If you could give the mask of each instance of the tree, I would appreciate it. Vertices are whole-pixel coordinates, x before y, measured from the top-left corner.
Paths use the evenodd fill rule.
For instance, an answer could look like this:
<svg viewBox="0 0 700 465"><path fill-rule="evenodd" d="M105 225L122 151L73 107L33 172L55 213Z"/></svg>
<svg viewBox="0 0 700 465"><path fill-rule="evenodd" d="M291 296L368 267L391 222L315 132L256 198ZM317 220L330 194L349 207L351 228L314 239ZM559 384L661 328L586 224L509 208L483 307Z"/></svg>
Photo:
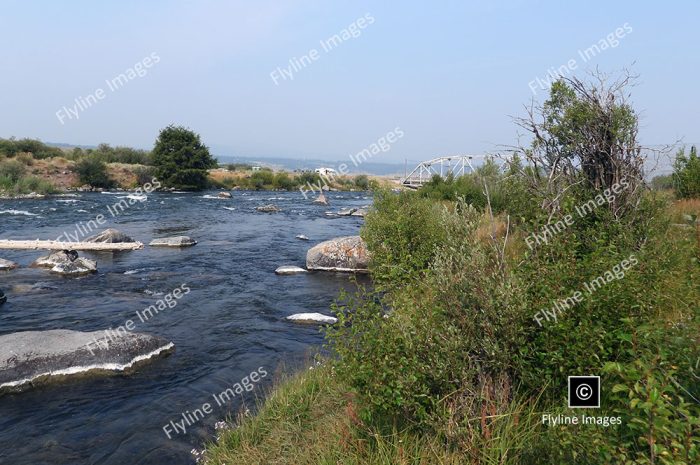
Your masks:
<svg viewBox="0 0 700 465"><path fill-rule="evenodd" d="M551 214L560 210L565 193L576 186L596 192L601 192L624 183L629 186L608 205L616 218L636 208L643 189L644 180L642 148L637 140L638 126L638 116L628 101L627 87L633 84L634 78L626 73L616 81L601 73L595 73L592 82L585 82L576 78L562 78L551 86L550 97L544 104L528 108L528 116L516 122L534 137L530 146L516 148L516 152L523 156L530 165L531 185L541 199L543 209Z"/></svg>
<svg viewBox="0 0 700 465"><path fill-rule="evenodd" d="M152 153L156 176L163 186L187 190L200 190L206 188L208 184L207 170L217 166L216 160L210 155L209 150L201 141L199 135L188 129L181 126L169 125L160 132Z"/></svg>
<svg viewBox="0 0 700 465"><path fill-rule="evenodd" d="M676 194L678 198L696 198L700 197L700 157L698 157L696 146L691 147L689 156L685 156L685 149L679 150L674 164L673 183L676 190Z"/></svg>

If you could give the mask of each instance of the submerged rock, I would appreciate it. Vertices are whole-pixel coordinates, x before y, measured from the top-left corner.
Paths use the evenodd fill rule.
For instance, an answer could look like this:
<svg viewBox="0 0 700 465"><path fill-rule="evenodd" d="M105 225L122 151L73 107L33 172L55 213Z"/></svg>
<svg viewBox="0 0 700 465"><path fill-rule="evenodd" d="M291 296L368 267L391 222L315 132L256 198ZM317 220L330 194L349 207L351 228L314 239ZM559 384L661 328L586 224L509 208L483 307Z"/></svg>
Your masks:
<svg viewBox="0 0 700 465"><path fill-rule="evenodd" d="M131 243L136 242L134 239L118 230L113 228L109 228L99 233L85 239L84 242L99 243Z"/></svg>
<svg viewBox="0 0 700 465"><path fill-rule="evenodd" d="M337 212L337 215L342 216L349 216L355 212L356 210L357 212L357 208L351 207L346 207Z"/></svg>
<svg viewBox="0 0 700 465"><path fill-rule="evenodd" d="M0 259L0 271L7 271L12 270L18 267L18 264L14 262L8 260L2 259Z"/></svg>
<svg viewBox="0 0 700 465"><path fill-rule="evenodd" d="M316 245L307 252L306 264L308 270L338 271L347 272L367 272L369 257L366 245L360 236L347 236L332 239Z"/></svg>
<svg viewBox="0 0 700 465"><path fill-rule="evenodd" d="M308 240L310 239L307 236L303 235L298 235L294 237L301 240L309 241Z"/></svg>
<svg viewBox="0 0 700 465"><path fill-rule="evenodd" d="M50 271L57 273L69 275L79 275L93 273L97 271L96 261L79 257L77 252L72 250L65 250L63 251L55 251L46 256L39 257L29 266L36 267L50 268Z"/></svg>
<svg viewBox="0 0 700 465"><path fill-rule="evenodd" d="M173 236L175 237L170 237L155 239L151 241L149 245L155 247L187 247L196 245L197 241L193 240L188 236Z"/></svg>
<svg viewBox="0 0 700 465"><path fill-rule="evenodd" d="M0 391L20 391L38 383L64 379L68 377L88 374L112 374L129 370L141 363L172 351L175 344L159 337L137 333L132 333L126 330L118 334L114 332L108 333L102 331L90 332L82 332L66 330L19 332L0 336Z"/></svg>
<svg viewBox="0 0 700 465"><path fill-rule="evenodd" d="M294 266L279 266L275 271L276 274L281 275L290 275L304 273L309 272L305 269L300 267Z"/></svg>
<svg viewBox="0 0 700 465"><path fill-rule="evenodd" d="M2 290L0 290L0 305L4 304L7 300L7 298L4 294Z"/></svg>
<svg viewBox="0 0 700 465"><path fill-rule="evenodd" d="M260 212L269 213L275 213L280 211L280 209L276 206L272 204L267 204L269 205L265 205L256 207L256 210Z"/></svg>
<svg viewBox="0 0 700 465"><path fill-rule="evenodd" d="M318 323L327 324L334 324L338 322L337 318L330 316L325 315L318 313L300 313L298 314L294 314L287 317L285 319L296 323L309 324L314 324Z"/></svg>
<svg viewBox="0 0 700 465"><path fill-rule="evenodd" d="M329 205L329 203L324 193L322 191L317 198L312 203L324 205Z"/></svg>
<svg viewBox="0 0 700 465"><path fill-rule="evenodd" d="M365 217L368 211L366 207L365 207L358 209L351 214L351 216L354 216Z"/></svg>

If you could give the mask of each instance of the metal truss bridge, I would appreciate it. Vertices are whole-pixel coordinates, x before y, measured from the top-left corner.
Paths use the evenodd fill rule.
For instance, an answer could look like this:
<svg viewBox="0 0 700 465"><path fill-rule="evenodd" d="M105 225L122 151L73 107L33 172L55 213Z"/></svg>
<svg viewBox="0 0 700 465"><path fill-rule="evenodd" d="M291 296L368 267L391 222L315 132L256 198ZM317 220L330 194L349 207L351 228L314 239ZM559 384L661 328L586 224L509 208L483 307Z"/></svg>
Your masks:
<svg viewBox="0 0 700 465"><path fill-rule="evenodd" d="M405 178L401 180L401 184L409 188L418 189L430 180L434 175L438 175L444 179L451 174L456 177L472 172L474 169L471 163L473 156L447 156L437 158L419 163Z"/></svg>

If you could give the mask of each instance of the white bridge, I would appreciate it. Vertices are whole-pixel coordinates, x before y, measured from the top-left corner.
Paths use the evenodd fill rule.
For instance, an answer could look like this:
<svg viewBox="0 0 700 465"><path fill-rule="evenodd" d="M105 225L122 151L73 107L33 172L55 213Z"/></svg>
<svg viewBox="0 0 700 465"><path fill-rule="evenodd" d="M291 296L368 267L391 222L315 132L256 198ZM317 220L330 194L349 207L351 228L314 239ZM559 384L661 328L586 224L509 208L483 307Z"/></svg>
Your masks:
<svg viewBox="0 0 700 465"><path fill-rule="evenodd" d="M405 178L401 180L401 184L409 188L418 189L430 180L434 175L438 175L443 179L452 174L455 178L471 172L475 169L471 165L472 156L447 156L437 158L419 163Z"/></svg>

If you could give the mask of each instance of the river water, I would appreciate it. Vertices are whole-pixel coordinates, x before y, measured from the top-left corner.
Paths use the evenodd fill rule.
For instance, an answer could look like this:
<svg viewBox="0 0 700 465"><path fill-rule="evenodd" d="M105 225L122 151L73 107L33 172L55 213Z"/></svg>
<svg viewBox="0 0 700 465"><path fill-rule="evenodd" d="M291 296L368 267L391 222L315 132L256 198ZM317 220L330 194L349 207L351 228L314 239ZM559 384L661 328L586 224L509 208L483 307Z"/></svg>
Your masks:
<svg viewBox="0 0 700 465"><path fill-rule="evenodd" d="M139 368L135 373L103 378L90 378L43 386L18 394L0 395L0 464L98 464L111 465L152 464L174 465L195 463L190 451L212 438L215 423L240 410L242 398L248 406L267 390L282 366L288 370L303 362L312 348L323 343L318 327L297 325L284 321L284 316L300 312L326 313L340 290L355 287L350 275L331 273L278 276L273 271L280 265L304 266L306 251L314 244L333 237L358 234L362 218L325 215L342 207L367 205L371 200L368 193L334 192L328 195L331 207L314 205L298 192L235 192L232 199L214 199L215 193L154 193L113 217L108 210L126 194L85 193L42 200L0 200L0 239L55 239L64 233L77 234L100 213L108 220L100 229L113 226L145 244L157 236L188 235L200 242L194 247L183 249L146 248L138 251L114 253L80 253L97 261L99 273L81 278L67 278L25 267L44 252L0 250L0 257L18 262L23 268L0 274L0 287L8 296L8 302L0 308L0 334L31 330L63 329L93 331L117 327L134 318L137 331L157 335L175 343L175 353ZM227 389L261 367L269 374L250 392L218 407L211 396ZM184 283L192 290L173 307L141 323L135 314ZM214 411L169 440L162 428L169 421L182 421L181 413L197 409L209 401ZM256 212L253 208L272 202L283 210L275 215ZM310 241L295 239L298 234L307 235Z"/></svg>

